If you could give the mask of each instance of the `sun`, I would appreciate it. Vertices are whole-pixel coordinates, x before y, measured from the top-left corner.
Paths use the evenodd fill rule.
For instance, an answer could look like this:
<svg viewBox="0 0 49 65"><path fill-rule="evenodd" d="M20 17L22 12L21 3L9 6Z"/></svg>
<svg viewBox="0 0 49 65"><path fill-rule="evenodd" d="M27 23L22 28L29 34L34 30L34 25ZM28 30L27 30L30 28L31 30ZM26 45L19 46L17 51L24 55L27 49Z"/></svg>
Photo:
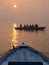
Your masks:
<svg viewBox="0 0 49 65"><path fill-rule="evenodd" d="M13 6L15 9L17 7L15 3Z"/></svg>

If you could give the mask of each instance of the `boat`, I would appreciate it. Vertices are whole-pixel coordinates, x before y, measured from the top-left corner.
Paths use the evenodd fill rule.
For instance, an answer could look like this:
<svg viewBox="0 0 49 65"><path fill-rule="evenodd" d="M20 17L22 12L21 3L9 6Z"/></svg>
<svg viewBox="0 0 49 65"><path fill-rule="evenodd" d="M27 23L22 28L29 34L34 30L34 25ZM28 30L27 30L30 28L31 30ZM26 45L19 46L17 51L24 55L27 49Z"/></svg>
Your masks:
<svg viewBox="0 0 49 65"><path fill-rule="evenodd" d="M0 60L0 65L18 65L22 64L20 65L25 65L29 63L29 65L49 65L49 58L48 58L40 52L31 47L23 42L20 44L20 45L14 48L14 45L12 50L11 48L10 52L9 50L8 53L6 53ZM20 64L18 64L18 63L19 63Z"/></svg>
<svg viewBox="0 0 49 65"><path fill-rule="evenodd" d="M23 28L21 24L20 27L15 27L16 30L20 30L31 31L29 30L34 31L34 30L37 31L41 30L41 31L45 30L46 26L42 27L40 27L36 24L34 25L24 25Z"/></svg>

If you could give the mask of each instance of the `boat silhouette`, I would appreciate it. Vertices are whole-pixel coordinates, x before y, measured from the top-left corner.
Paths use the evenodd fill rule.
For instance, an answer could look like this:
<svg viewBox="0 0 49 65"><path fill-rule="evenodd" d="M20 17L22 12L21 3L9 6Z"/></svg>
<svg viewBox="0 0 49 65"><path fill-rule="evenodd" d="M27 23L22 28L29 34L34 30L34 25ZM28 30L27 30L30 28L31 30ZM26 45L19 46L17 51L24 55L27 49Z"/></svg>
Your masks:
<svg viewBox="0 0 49 65"><path fill-rule="evenodd" d="M23 26L22 28L22 24L20 24L20 27L15 27L16 30L24 30L28 31L33 30L31 31L35 30L36 31L41 30L41 31L45 29L46 27L47 26L43 27L39 27L37 24L33 25L28 25L28 24Z"/></svg>

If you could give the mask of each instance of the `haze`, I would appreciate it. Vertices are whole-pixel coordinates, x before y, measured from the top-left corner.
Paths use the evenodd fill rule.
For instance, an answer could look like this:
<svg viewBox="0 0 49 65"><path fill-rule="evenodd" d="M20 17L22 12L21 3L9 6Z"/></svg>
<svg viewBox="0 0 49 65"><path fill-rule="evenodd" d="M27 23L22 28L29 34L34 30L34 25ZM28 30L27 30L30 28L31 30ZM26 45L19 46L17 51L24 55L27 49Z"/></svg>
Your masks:
<svg viewBox="0 0 49 65"><path fill-rule="evenodd" d="M18 24L23 23L21 24L26 24L26 23L30 24L33 23L44 24L49 23L49 0L0 0L0 24L3 25L4 25L5 22L7 25L11 23L16 22ZM17 7L15 10L13 7L14 4L18 5L17 6Z"/></svg>

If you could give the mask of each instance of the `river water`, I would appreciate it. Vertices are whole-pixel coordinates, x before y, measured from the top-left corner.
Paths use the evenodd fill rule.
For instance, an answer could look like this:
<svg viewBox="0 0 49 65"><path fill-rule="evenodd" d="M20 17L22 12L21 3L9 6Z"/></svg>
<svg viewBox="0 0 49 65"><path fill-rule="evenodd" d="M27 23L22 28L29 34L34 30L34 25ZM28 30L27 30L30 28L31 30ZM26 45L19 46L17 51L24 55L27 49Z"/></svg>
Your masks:
<svg viewBox="0 0 49 65"><path fill-rule="evenodd" d="M33 31L34 32L26 31L18 31L14 29L14 28L9 26L9 29L4 28L4 31L2 28L0 35L0 54L3 54L9 50L12 46L13 45L17 46L21 44L23 42L27 43L26 44L39 51L46 55L48 58L49 56L49 29L47 28L43 31L37 31L39 32Z"/></svg>

